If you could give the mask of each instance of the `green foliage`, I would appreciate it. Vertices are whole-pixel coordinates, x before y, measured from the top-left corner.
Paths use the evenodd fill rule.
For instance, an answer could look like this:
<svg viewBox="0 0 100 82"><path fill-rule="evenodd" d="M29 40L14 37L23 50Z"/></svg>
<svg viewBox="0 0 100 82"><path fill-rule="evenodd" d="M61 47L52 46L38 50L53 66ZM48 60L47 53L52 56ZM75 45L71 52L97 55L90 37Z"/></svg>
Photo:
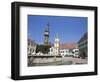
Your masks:
<svg viewBox="0 0 100 82"><path fill-rule="evenodd" d="M80 52L80 58L81 56L84 60L86 56L87 58L87 52L83 49L81 49Z"/></svg>
<svg viewBox="0 0 100 82"><path fill-rule="evenodd" d="M49 52L49 48L52 46L49 45L37 45L36 49L36 53L41 52L45 54Z"/></svg>

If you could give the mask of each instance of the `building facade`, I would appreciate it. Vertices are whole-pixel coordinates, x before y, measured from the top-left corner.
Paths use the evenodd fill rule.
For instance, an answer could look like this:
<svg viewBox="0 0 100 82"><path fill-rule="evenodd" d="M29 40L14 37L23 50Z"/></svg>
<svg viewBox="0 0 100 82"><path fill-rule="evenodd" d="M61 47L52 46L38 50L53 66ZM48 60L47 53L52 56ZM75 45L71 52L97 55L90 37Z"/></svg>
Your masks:
<svg viewBox="0 0 100 82"><path fill-rule="evenodd" d="M87 51L88 47L87 49L88 45L87 47L88 43L88 37L87 33L85 33L78 42L78 45L80 57L85 58L88 56L88 49Z"/></svg>
<svg viewBox="0 0 100 82"><path fill-rule="evenodd" d="M63 56L68 56L69 54L69 50L67 49L60 49L60 55Z"/></svg>
<svg viewBox="0 0 100 82"><path fill-rule="evenodd" d="M33 41L30 39L28 39L28 45L27 49L28 55L35 55L36 53L36 48L37 44Z"/></svg>
<svg viewBox="0 0 100 82"><path fill-rule="evenodd" d="M79 50L76 43L63 43L65 44L60 44L60 55L64 56L68 56L77 57L79 54Z"/></svg>
<svg viewBox="0 0 100 82"><path fill-rule="evenodd" d="M79 49L77 48L75 49L73 49L73 56L75 57L79 57Z"/></svg>
<svg viewBox="0 0 100 82"><path fill-rule="evenodd" d="M52 47L49 49L49 53L48 54L52 56L55 54L55 49L56 48Z"/></svg>

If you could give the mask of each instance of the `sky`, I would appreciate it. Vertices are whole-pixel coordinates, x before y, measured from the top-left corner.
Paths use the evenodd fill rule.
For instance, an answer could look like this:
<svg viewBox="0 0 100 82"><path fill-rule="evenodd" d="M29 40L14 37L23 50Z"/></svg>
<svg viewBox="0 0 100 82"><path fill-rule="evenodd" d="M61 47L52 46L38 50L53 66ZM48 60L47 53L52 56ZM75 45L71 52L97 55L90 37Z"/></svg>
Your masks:
<svg viewBox="0 0 100 82"><path fill-rule="evenodd" d="M37 15L28 15L28 38L32 39L33 40L37 43L39 44L43 44L44 42L44 31L47 26L48 22L50 26L49 25L50 34L49 38L49 42L54 43L55 36L58 35L59 39L60 39L60 43L75 43L79 41L82 36L83 36L86 31L87 33L88 19L87 17L79 17L63 16L53 16Z"/></svg>

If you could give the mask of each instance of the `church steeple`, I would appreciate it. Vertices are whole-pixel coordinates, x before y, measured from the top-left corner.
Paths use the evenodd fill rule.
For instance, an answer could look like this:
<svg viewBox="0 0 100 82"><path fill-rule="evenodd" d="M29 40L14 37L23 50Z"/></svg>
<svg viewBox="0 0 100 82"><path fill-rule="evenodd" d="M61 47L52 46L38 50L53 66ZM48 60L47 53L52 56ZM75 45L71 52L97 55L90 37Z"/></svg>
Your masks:
<svg viewBox="0 0 100 82"><path fill-rule="evenodd" d="M59 47L59 41L58 34L56 34L55 41L55 47Z"/></svg>
<svg viewBox="0 0 100 82"><path fill-rule="evenodd" d="M55 48L55 55L59 55L59 52L60 42L57 34L56 34L54 46Z"/></svg>

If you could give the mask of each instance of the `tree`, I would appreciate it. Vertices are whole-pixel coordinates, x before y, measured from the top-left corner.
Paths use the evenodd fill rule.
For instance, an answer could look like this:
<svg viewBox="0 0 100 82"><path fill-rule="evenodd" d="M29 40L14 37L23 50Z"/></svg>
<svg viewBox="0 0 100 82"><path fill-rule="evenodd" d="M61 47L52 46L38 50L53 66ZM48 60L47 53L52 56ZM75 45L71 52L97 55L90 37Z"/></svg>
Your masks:
<svg viewBox="0 0 100 82"><path fill-rule="evenodd" d="M49 48L52 46L48 45L37 45L36 52L36 53L41 52L44 54L48 53L49 52Z"/></svg>
<svg viewBox="0 0 100 82"><path fill-rule="evenodd" d="M84 57L87 57L87 55L84 49L80 50L80 58L81 56L84 60L86 58Z"/></svg>

